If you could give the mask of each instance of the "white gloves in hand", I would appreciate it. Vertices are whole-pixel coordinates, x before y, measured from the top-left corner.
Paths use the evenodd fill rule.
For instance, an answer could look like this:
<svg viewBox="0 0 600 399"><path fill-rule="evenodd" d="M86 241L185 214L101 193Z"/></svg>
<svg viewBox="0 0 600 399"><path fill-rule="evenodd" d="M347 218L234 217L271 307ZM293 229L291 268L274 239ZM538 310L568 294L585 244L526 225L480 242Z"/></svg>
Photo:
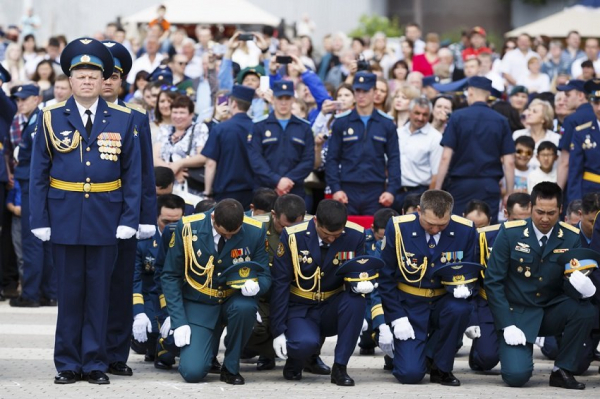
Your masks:
<svg viewBox="0 0 600 399"><path fill-rule="evenodd" d="M522 330L515 326L516 325L512 325L505 328L503 333L505 341L508 345L526 345L526 339L525 335Z"/></svg>
<svg viewBox="0 0 600 399"><path fill-rule="evenodd" d="M479 326L471 326L466 329L465 334L468 338L473 339L482 337L481 336L481 331Z"/></svg>
<svg viewBox="0 0 600 399"><path fill-rule="evenodd" d="M178 347L182 347L190 344L191 334L191 329L189 325L183 325L174 330L174 337L175 345Z"/></svg>
<svg viewBox="0 0 600 399"><path fill-rule="evenodd" d="M51 236L51 228L49 227L46 227L42 228L31 229L32 234L42 241L49 241Z"/></svg>
<svg viewBox="0 0 600 399"><path fill-rule="evenodd" d="M160 333L162 337L163 338L167 338L171 329L171 323L170 316L166 318L162 325L160 329Z"/></svg>
<svg viewBox="0 0 600 399"><path fill-rule="evenodd" d="M387 355L392 358L394 357L394 338L390 329L387 324L383 324L379 326L379 340L378 345L381 350Z"/></svg>
<svg viewBox="0 0 600 399"><path fill-rule="evenodd" d="M247 280L244 285L241 289L242 294L247 297L254 296L259 292L260 288L258 283L252 280Z"/></svg>
<svg viewBox="0 0 600 399"><path fill-rule="evenodd" d="M116 234L116 238L119 239L128 239L132 237L136 234L136 230L128 226L118 226L117 229Z"/></svg>
<svg viewBox="0 0 600 399"><path fill-rule="evenodd" d="M402 340L415 339L415 335L414 330L407 317L403 317L393 321L392 324L394 335L397 339Z"/></svg>
<svg viewBox="0 0 600 399"><path fill-rule="evenodd" d="M537 337L534 343L536 345L540 348L543 348L545 341L545 337Z"/></svg>
<svg viewBox="0 0 600 399"><path fill-rule="evenodd" d="M138 230L136 234L136 238L141 240L153 237L156 231L156 227L157 226L153 225L140 224L138 228Z"/></svg>
<svg viewBox="0 0 600 399"><path fill-rule="evenodd" d="M262 324L263 323L262 318L260 315L261 314L257 311L256 315L256 319L258 323Z"/></svg>
<svg viewBox="0 0 600 399"><path fill-rule="evenodd" d="M372 282L368 281L359 281L354 288L354 285L352 288L353 292L354 292L358 294L368 294L372 292L375 288L375 286Z"/></svg>
<svg viewBox="0 0 600 399"><path fill-rule="evenodd" d="M273 341L273 346L276 356L282 359L287 359L287 340L284 333L276 337Z"/></svg>
<svg viewBox="0 0 600 399"><path fill-rule="evenodd" d="M365 319L363 319L363 324L361 328L361 333L362 333L368 330L368 321Z"/></svg>
<svg viewBox="0 0 600 399"><path fill-rule="evenodd" d="M145 313L141 313L136 315L135 314L132 330L134 338L138 341L143 343L147 341L147 332L150 333L152 332L152 324L150 320Z"/></svg>
<svg viewBox="0 0 600 399"><path fill-rule="evenodd" d="M468 298L471 294L470 290L468 289L466 285L462 284L456 286L453 292L454 297L460 299L464 299Z"/></svg>
<svg viewBox="0 0 600 399"><path fill-rule="evenodd" d="M581 294L583 298L588 298L594 295L596 291L596 288L589 277L585 275L579 271L575 271L570 276L569 280L572 286Z"/></svg>

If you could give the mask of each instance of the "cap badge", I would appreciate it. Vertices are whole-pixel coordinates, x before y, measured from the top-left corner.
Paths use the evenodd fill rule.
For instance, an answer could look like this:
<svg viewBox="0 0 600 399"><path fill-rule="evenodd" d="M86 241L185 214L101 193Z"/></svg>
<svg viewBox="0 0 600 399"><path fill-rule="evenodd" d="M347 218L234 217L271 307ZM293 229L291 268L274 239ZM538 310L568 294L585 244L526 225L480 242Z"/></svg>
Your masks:
<svg viewBox="0 0 600 399"><path fill-rule="evenodd" d="M364 82L364 77L360 77L359 80L359 82L362 82L360 83Z"/></svg>
<svg viewBox="0 0 600 399"><path fill-rule="evenodd" d="M91 61L91 58L87 55L83 55L80 59L81 62L86 63Z"/></svg>
<svg viewBox="0 0 600 399"><path fill-rule="evenodd" d="M92 42L92 40L88 39L81 39L80 42L84 44L85 45L86 45Z"/></svg>
<svg viewBox="0 0 600 399"><path fill-rule="evenodd" d="M287 85L283 84L282 87L283 90L286 90L287 89Z"/></svg>
<svg viewBox="0 0 600 399"><path fill-rule="evenodd" d="M368 258L364 258L366 259L361 259L357 260L358 263L362 265L363 265L368 262Z"/></svg>
<svg viewBox="0 0 600 399"><path fill-rule="evenodd" d="M116 44L112 42L107 42L109 43L104 43L105 46L111 48Z"/></svg>
<svg viewBox="0 0 600 399"><path fill-rule="evenodd" d="M250 268L246 267L244 267L239 269L239 273L240 277L245 278L249 276L250 272Z"/></svg>

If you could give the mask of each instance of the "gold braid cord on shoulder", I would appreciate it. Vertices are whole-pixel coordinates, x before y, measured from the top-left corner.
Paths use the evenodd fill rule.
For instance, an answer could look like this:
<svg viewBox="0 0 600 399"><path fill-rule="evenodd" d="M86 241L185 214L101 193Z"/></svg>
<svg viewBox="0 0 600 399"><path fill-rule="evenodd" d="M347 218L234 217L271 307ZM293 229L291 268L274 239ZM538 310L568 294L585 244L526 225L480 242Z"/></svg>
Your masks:
<svg viewBox="0 0 600 399"><path fill-rule="evenodd" d="M302 274L299 259L295 234L290 234L288 242L294 270L294 274L296 283L299 290L305 292L312 292L316 287L319 294L321 290L320 284L321 278L320 267L317 267L314 273L310 276L305 276ZM305 281L313 279L313 286L309 289L304 289L300 283L300 279Z"/></svg>
<svg viewBox="0 0 600 399"><path fill-rule="evenodd" d="M194 251L193 246L191 224L187 223L183 225L182 234L183 247L185 263L185 277L187 282L195 289L199 291L204 289L208 286L212 287L212 280L214 269L214 257L210 256L208 263L204 266L200 265L197 260ZM190 270L195 274L199 276L206 276L206 281L202 284L200 284L189 275Z"/></svg>
<svg viewBox="0 0 600 399"><path fill-rule="evenodd" d="M406 254L406 250L404 245L401 231L400 227L398 223L394 223L395 231L395 241L397 261L400 270L404 278L407 282L414 283L420 283L425 275L427 268L427 257L424 257L423 263L417 267L412 271L407 268L403 259L403 254L406 262L410 263L410 257ZM409 279L406 273L411 274L415 274L420 272L420 275L414 280Z"/></svg>
<svg viewBox="0 0 600 399"><path fill-rule="evenodd" d="M485 232L481 232L479 237L480 255L480 264L482 264L486 269L487 267L487 262L489 258L490 254L487 239ZM481 274L482 278L485 278L484 270L481 270Z"/></svg>
<svg viewBox="0 0 600 399"><path fill-rule="evenodd" d="M76 129L73 135L73 139L68 144L63 141L54 133L51 122L51 112L45 110L43 118L45 127L49 138L55 150L61 153L67 153L72 151L79 147L81 152L81 147L80 145L82 138L79 132Z"/></svg>

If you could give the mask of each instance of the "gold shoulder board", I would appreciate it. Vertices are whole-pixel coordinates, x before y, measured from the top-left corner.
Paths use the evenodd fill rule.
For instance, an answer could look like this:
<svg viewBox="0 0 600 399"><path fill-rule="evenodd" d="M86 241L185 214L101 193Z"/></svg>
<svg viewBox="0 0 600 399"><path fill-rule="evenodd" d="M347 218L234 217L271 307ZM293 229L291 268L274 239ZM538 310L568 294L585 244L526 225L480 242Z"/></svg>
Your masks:
<svg viewBox="0 0 600 399"><path fill-rule="evenodd" d="M347 221L345 225L346 228L349 228L357 231L361 233L364 233L364 228L360 225L356 223L348 221Z"/></svg>
<svg viewBox="0 0 600 399"><path fill-rule="evenodd" d="M268 213L263 215L257 215L250 217L253 219L258 221L262 223L268 223L270 218Z"/></svg>
<svg viewBox="0 0 600 399"><path fill-rule="evenodd" d="M44 111L48 111L65 106L66 105L66 101L62 101L62 102L57 103L43 108L42 110Z"/></svg>
<svg viewBox="0 0 600 399"><path fill-rule="evenodd" d="M249 224L256 227L261 228L263 227L262 222L259 221L247 216L244 216L243 222L247 224Z"/></svg>
<svg viewBox="0 0 600 399"><path fill-rule="evenodd" d="M500 226L501 226L500 224L496 224L496 225L485 226L477 229L478 234L479 233L482 233L499 230Z"/></svg>
<svg viewBox="0 0 600 399"><path fill-rule="evenodd" d="M560 226L566 229L571 231L576 234L579 234L581 230L565 222L561 222L563 221L559 222Z"/></svg>
<svg viewBox="0 0 600 399"><path fill-rule="evenodd" d="M134 110L139 112L143 114L146 114L146 110L141 106L139 104L129 103L125 103L126 107Z"/></svg>
<svg viewBox="0 0 600 399"><path fill-rule="evenodd" d="M410 222L416 220L416 215L414 214L409 214L407 215L402 215L393 217L393 223L399 223Z"/></svg>
<svg viewBox="0 0 600 399"><path fill-rule="evenodd" d="M196 221L200 221L204 219L205 219L206 215L203 213L197 213L199 214L195 214L183 217L182 220L182 221L184 224L189 223Z"/></svg>
<svg viewBox="0 0 600 399"><path fill-rule="evenodd" d="M286 229L288 233L288 234L292 234L300 232L307 230L308 226L308 222L303 222L296 225L288 227Z"/></svg>
<svg viewBox="0 0 600 399"><path fill-rule="evenodd" d="M587 128L591 127L593 122L591 121L580 125L575 128L576 131L580 131Z"/></svg>
<svg viewBox="0 0 600 399"><path fill-rule="evenodd" d="M508 221L504 223L505 228L510 228L524 226L528 223L527 222L526 220L516 220L514 221Z"/></svg>
<svg viewBox="0 0 600 399"><path fill-rule="evenodd" d="M113 103L107 102L108 107L113 109L121 111L127 113L131 113L131 109Z"/></svg>
<svg viewBox="0 0 600 399"><path fill-rule="evenodd" d="M304 219L303 217L303 221L309 221L313 219L314 217L314 215L308 214L309 213L305 214Z"/></svg>
<svg viewBox="0 0 600 399"><path fill-rule="evenodd" d="M467 226L469 227L473 227L473 222L470 220L460 216L456 215L451 215L451 219L456 222Z"/></svg>

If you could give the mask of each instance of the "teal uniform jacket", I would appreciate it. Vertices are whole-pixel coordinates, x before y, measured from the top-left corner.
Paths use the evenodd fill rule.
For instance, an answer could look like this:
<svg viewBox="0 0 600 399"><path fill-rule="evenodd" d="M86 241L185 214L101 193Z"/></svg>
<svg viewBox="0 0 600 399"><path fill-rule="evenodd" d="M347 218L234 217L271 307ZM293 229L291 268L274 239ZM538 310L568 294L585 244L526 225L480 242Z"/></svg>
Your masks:
<svg viewBox="0 0 600 399"><path fill-rule="evenodd" d="M234 296L242 295L240 291L227 298L220 298L215 295L211 296L196 289L192 285L203 284L206 280L206 276L200 276L194 272L202 273L197 266L187 271L188 277L192 282L186 279L186 262L182 234L185 229L191 229L192 239L193 258L204 268L209 262L209 258L213 257L214 270L212 278L212 290L224 290L228 287L219 285L218 280L218 275L233 264L234 260L240 257L232 257L238 249L242 250L244 259L257 262L264 268L258 275L259 293L254 297L257 298L269 290L271 279L268 263L268 255L265 248L266 232L261 222L245 217L240 231L227 241L220 256L215 248L211 220L211 211L186 217L179 222L170 242L169 249L161 276L162 286L167 305L168 314L171 318L172 329L191 323L212 330L216 328L220 312L220 304ZM193 312L186 312L189 303L194 303ZM205 288L211 288L210 284Z"/></svg>
<svg viewBox="0 0 600 399"><path fill-rule="evenodd" d="M556 223L552 231L543 253L537 240L531 219L505 222L495 241L486 272L485 285L489 303L498 331L514 324L524 332L528 343L533 343L538 335L544 314L544 308L560 303L568 297L580 299L581 295L576 291L564 276L565 264L558 264L557 259L560 255L570 249L582 247L578 229L563 222Z"/></svg>

